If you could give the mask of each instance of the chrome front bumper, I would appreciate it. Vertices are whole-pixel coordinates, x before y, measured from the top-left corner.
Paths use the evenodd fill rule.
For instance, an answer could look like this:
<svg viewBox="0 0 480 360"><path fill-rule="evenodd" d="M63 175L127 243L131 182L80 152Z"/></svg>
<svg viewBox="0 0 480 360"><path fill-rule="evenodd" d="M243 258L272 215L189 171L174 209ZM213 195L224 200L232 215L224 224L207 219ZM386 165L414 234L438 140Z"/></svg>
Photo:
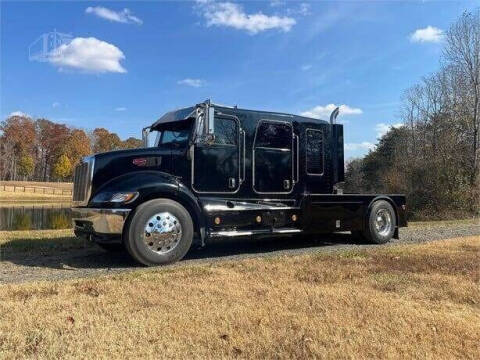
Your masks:
<svg viewBox="0 0 480 360"><path fill-rule="evenodd" d="M124 224L131 209L105 209L83 208L72 208L72 220L75 233L92 234L102 234L111 235L115 234L120 235L122 234Z"/></svg>

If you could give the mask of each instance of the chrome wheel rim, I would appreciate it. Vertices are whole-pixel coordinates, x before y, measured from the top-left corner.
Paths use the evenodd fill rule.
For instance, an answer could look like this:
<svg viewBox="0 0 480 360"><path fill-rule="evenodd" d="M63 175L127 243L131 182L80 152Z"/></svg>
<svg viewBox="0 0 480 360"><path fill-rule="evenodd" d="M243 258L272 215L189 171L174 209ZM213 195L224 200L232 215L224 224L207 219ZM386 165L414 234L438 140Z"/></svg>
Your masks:
<svg viewBox="0 0 480 360"><path fill-rule="evenodd" d="M145 225L144 230L144 243L149 250L157 254L165 254L174 250L180 241L182 234L182 227L180 221L172 214L168 212L163 212L156 214L149 219Z"/></svg>
<svg viewBox="0 0 480 360"><path fill-rule="evenodd" d="M377 211L375 219L375 227L378 234L382 236L386 236L391 232L392 228L392 219L391 215L389 211L385 209L381 209Z"/></svg>

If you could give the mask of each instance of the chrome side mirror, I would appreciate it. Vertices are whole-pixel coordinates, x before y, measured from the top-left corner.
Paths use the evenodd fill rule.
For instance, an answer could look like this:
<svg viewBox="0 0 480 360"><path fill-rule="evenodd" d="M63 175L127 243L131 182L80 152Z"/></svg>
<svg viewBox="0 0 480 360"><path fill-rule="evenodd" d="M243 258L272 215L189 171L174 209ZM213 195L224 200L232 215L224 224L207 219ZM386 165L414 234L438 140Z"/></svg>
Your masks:
<svg viewBox="0 0 480 360"><path fill-rule="evenodd" d="M143 145L145 148L149 147L149 137L150 127L146 127L142 129L142 139Z"/></svg>
<svg viewBox="0 0 480 360"><path fill-rule="evenodd" d="M213 135L214 133L214 113L215 111L213 106L209 105L207 108L207 129L206 134L209 135Z"/></svg>
<svg viewBox="0 0 480 360"><path fill-rule="evenodd" d="M214 124L214 107L207 104L204 110L197 113L197 126L196 131L197 135L195 141L195 143L209 146L215 143Z"/></svg>

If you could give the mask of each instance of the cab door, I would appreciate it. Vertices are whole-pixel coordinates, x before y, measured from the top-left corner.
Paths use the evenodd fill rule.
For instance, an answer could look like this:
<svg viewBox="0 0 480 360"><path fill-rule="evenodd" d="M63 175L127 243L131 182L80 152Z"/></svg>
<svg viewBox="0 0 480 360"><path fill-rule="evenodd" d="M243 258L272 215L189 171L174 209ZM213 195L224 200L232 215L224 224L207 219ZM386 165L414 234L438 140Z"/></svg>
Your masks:
<svg viewBox="0 0 480 360"><path fill-rule="evenodd" d="M238 191L240 186L240 165L241 161L240 156L240 125L238 119L234 116L215 113L213 125L213 137L207 142L204 141L194 144L192 160L192 189L198 193L234 193Z"/></svg>
<svg viewBox="0 0 480 360"><path fill-rule="evenodd" d="M259 194L273 194L290 193L293 189L294 183L294 140L292 124L288 122L273 120L261 120L257 127L254 140L252 157L253 159L253 190Z"/></svg>

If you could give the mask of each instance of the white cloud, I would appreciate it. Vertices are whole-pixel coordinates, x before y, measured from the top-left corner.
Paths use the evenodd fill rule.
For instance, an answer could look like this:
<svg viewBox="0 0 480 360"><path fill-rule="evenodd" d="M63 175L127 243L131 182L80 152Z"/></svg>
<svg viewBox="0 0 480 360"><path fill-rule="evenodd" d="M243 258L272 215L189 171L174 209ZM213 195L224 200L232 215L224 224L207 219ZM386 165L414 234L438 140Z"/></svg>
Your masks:
<svg viewBox="0 0 480 360"><path fill-rule="evenodd" d="M344 146L345 151L363 151L374 150L376 146L375 144L368 142L364 141L366 142L356 143L345 143Z"/></svg>
<svg viewBox="0 0 480 360"><path fill-rule="evenodd" d="M126 70L120 63L125 57L122 51L114 45L97 39L92 37L87 38L76 37L70 43L61 45L55 50L54 54L48 61L61 68L64 67L82 70L95 73L115 72L120 73L126 73Z"/></svg>
<svg viewBox="0 0 480 360"><path fill-rule="evenodd" d="M94 7L87 7L85 11L88 14L93 14L99 17L110 21L122 23L134 23L140 25L144 22L141 19L133 15L129 9L125 8L121 11L116 11L100 6Z"/></svg>
<svg viewBox="0 0 480 360"><path fill-rule="evenodd" d="M21 111L13 111L15 112L11 112L8 116L9 117L17 116L22 117L26 117L30 118L32 117L28 114Z"/></svg>
<svg viewBox="0 0 480 360"><path fill-rule="evenodd" d="M125 107L118 107L114 109L116 110L114 111L121 111L119 112L125 111L128 109Z"/></svg>
<svg viewBox="0 0 480 360"><path fill-rule="evenodd" d="M410 40L413 42L435 42L435 43L439 42L443 39L444 35L444 31L440 29L432 26L427 26L426 28L418 29L410 35Z"/></svg>
<svg viewBox="0 0 480 360"><path fill-rule="evenodd" d="M311 14L310 9L310 4L306 3L301 3L298 11L300 15L306 16Z"/></svg>
<svg viewBox="0 0 480 360"><path fill-rule="evenodd" d="M328 119L333 111L338 105L332 104L327 105L323 106L320 105L308 110L301 113L302 116L321 119ZM339 116L354 115L362 114L364 112L359 108L354 108L344 104L339 106L340 109Z"/></svg>
<svg viewBox="0 0 480 360"><path fill-rule="evenodd" d="M180 80L176 83L180 85L185 85L198 88L203 86L205 83L203 80L199 79L185 78L187 79Z"/></svg>
<svg viewBox="0 0 480 360"><path fill-rule="evenodd" d="M402 123L388 124L383 123L379 123L375 125L375 130L377 133L377 138L380 138L384 136L390 129L394 128L398 128L404 125Z"/></svg>
<svg viewBox="0 0 480 360"><path fill-rule="evenodd" d="M298 15L301 16L307 16L311 14L310 8L310 4L306 3L300 3L298 7L288 8L286 10L286 14L292 16Z"/></svg>
<svg viewBox="0 0 480 360"><path fill-rule="evenodd" d="M231 27L240 30L244 30L251 34L256 34L263 31L274 29L278 29L284 32L288 32L296 23L295 18L284 16L270 16L266 15L261 12L250 14L245 13L242 7L236 3L228 2L215 2L207 0L197 1L201 11L207 22L207 26L220 26Z"/></svg>
<svg viewBox="0 0 480 360"><path fill-rule="evenodd" d="M301 68L302 71L307 71L311 69L312 67L312 65L310 64L304 64L306 65L302 65Z"/></svg>
<svg viewBox="0 0 480 360"><path fill-rule="evenodd" d="M58 102L53 102L52 105L53 108L57 108L60 107L61 104Z"/></svg>

